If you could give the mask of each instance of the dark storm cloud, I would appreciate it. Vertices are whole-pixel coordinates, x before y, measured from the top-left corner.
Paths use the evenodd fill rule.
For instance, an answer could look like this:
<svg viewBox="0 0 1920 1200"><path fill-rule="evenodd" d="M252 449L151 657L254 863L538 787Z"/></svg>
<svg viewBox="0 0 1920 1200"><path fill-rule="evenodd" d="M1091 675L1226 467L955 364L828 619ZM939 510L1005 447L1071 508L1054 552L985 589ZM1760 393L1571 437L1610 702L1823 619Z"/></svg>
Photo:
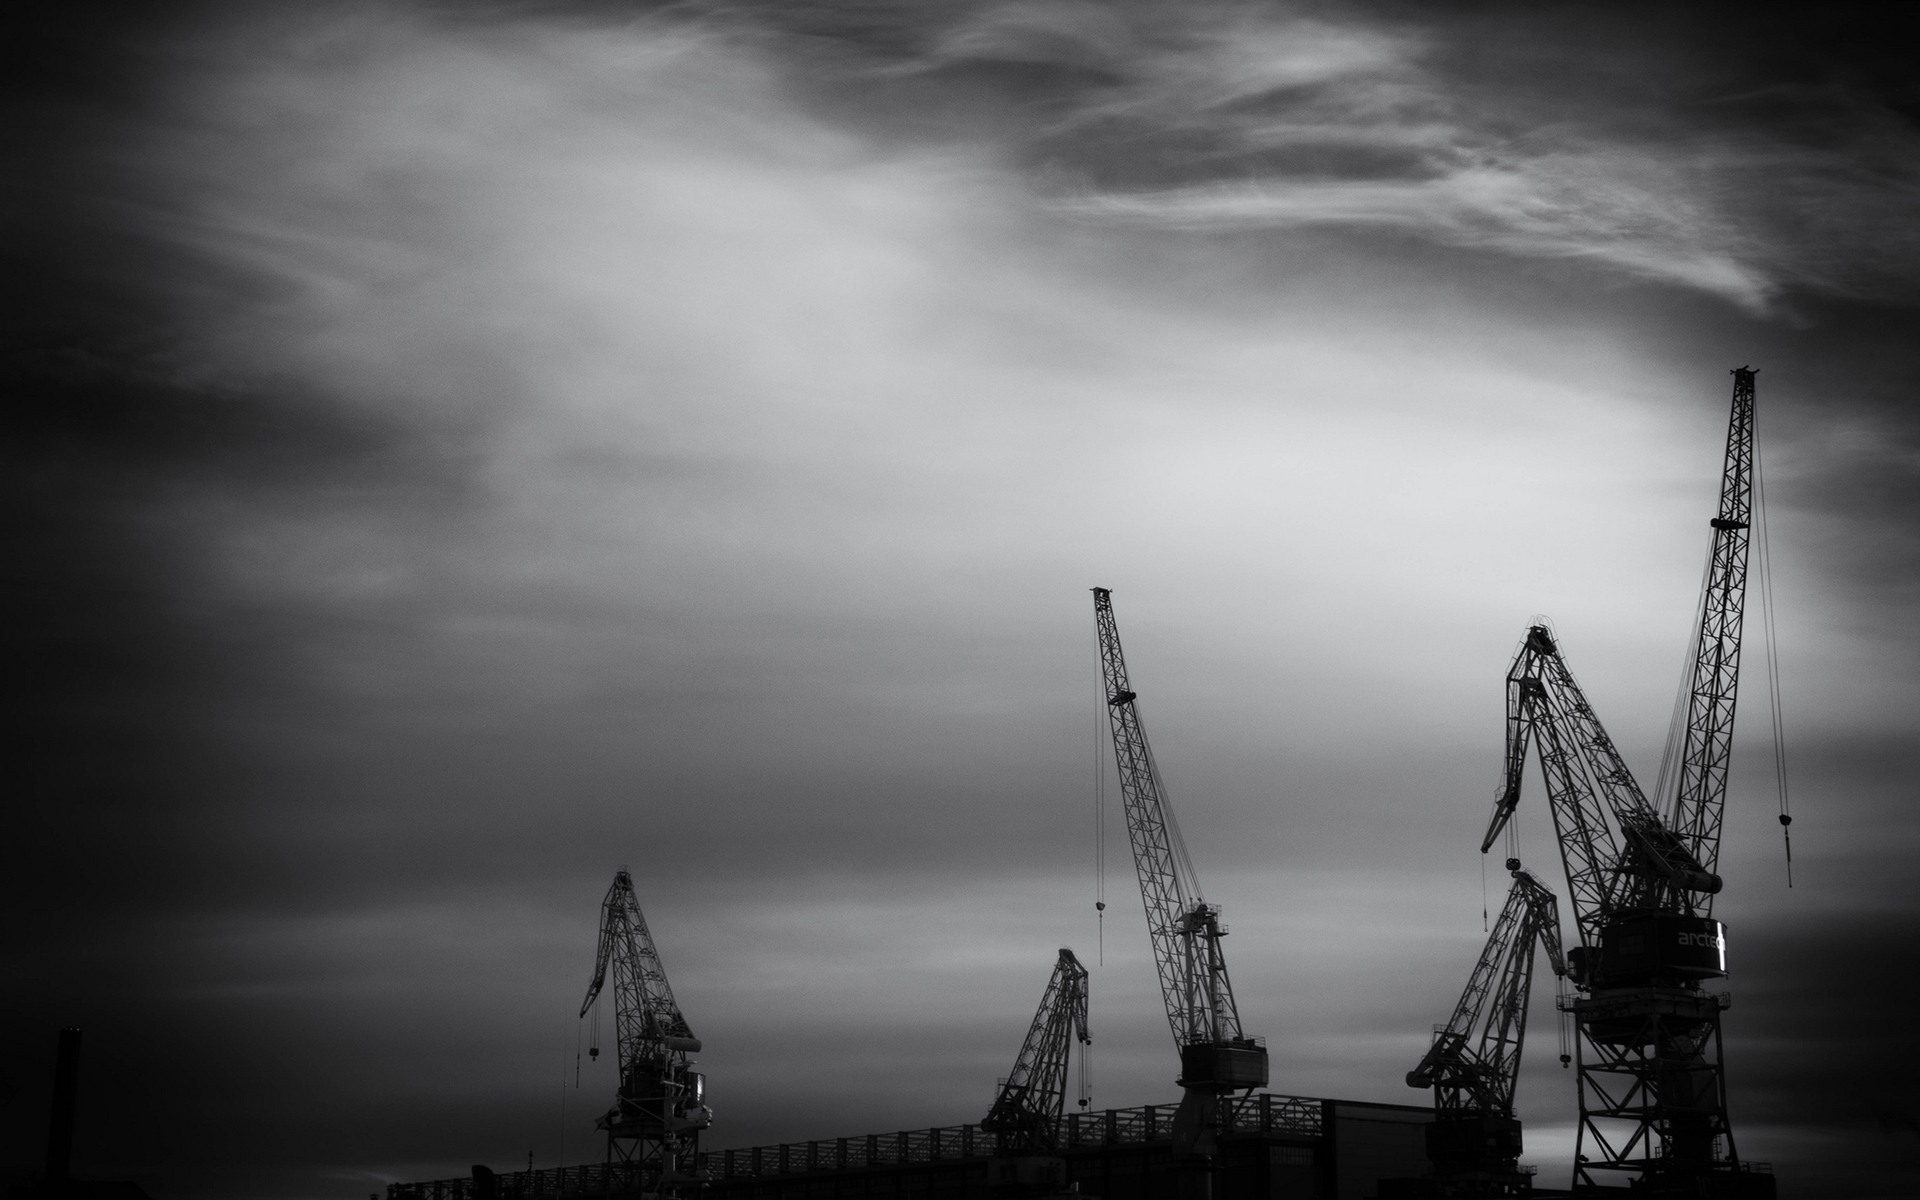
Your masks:
<svg viewBox="0 0 1920 1200"><path fill-rule="evenodd" d="M39 1080L54 1025L88 1024L111 1095L142 1096L137 1134L82 1144L97 1171L143 1172L157 1193L340 1194L562 1146L557 1092L607 872L629 862L724 1101L722 1145L969 1119L1019 1036L1054 946L1090 940L1085 791L1096 726L1086 586L1115 585L1157 741L1212 898L1227 903L1248 1015L1283 1048L1277 1087L1406 1100L1397 1078L1478 946L1474 841L1497 754L1500 671L1526 613L1551 605L1623 744L1656 738L1694 585L1731 360L1761 360L1782 535L1783 582L1797 642L1807 884L1825 919L1913 906L1887 847L1905 834L1911 595L1890 557L1911 553L1911 352L1897 348L1911 282L1911 112L1878 53L1824 27L1753 34L1742 58L1684 19L1658 39L1608 18L1227 6L776 5L201 11L144 27L118 15L54 22L42 71L14 81L33 136L9 251L28 303L11 344L8 466L33 866L8 883L35 921L18 947L10 1071ZM1129 883L1115 875L1097 1018L1104 1103L1165 1100L1170 1071ZM1730 879L1773 878L1776 828L1745 774L1728 852ZM1754 966L1753 1028L1772 1037L1802 1000L1784 971ZM1795 1074L1753 1072L1755 1111L1786 1112ZM17 1099L13 1161L36 1154L38 1092ZM570 1099L570 1154L585 1153L593 1079ZM1752 888L1728 898L1739 929L1781 909ZM1562 1087L1528 1119L1565 1119Z"/></svg>
<svg viewBox="0 0 1920 1200"><path fill-rule="evenodd" d="M897 101L847 109L849 119L914 136L984 137L1001 145L1056 211L1085 218L1192 231L1343 229L1519 255L1588 261L1613 272L1701 289L1763 311L1790 289L1914 298L1912 215L1920 198L1914 89L1888 39L1899 22L1892 10L1859 10L1803 22L1725 22L1703 13L1548 13L1501 5L1445 14L1393 6L1065 3L969 4L911 11L777 6L758 11L759 25L791 36L790 59L831 79L826 89Z"/></svg>

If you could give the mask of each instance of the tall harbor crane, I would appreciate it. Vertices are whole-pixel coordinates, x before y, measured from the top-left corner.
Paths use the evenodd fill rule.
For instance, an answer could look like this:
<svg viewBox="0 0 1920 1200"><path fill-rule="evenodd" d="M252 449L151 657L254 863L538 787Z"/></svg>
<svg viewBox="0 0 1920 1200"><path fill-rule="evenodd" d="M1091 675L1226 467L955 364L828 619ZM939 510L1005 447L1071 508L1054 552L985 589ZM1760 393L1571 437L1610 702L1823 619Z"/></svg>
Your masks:
<svg viewBox="0 0 1920 1200"><path fill-rule="evenodd" d="M1208 1200L1216 1135L1223 1119L1221 1098L1231 1091L1261 1087L1268 1082L1268 1054L1260 1039L1244 1036L1220 942L1226 934L1219 908L1206 902L1167 800L1164 786L1149 746L1127 671L1108 588L1092 589L1105 691L1126 821L1164 1004L1179 1057L1183 1097L1173 1123L1174 1154L1180 1165L1181 1200Z"/></svg>
<svg viewBox="0 0 1920 1200"><path fill-rule="evenodd" d="M621 867L603 901L595 969L579 1014L584 1017L598 998L612 967L619 1085L614 1104L595 1124L608 1135L608 1162L623 1165L644 1197L672 1197L693 1192L699 1131L713 1122L704 1100L704 1076L694 1071L690 1055L701 1049L673 995L654 942L637 901L629 872Z"/></svg>
<svg viewBox="0 0 1920 1200"><path fill-rule="evenodd" d="M1056 964L1015 1063L980 1127L995 1136L994 1158L989 1166L989 1183L1000 1193L1034 1193L1065 1190L1065 1163L1057 1155L1069 1073L1069 1057L1073 1043L1088 1044L1088 972L1069 948L1061 948Z"/></svg>
<svg viewBox="0 0 1920 1200"><path fill-rule="evenodd" d="M1582 994L1572 999L1580 1118L1576 1147L1575 1186L1597 1186L1600 1174L1629 1178L1647 1195L1773 1196L1773 1178L1738 1160L1727 1112L1720 1016L1729 999L1704 991L1704 982L1726 976L1724 927L1709 914L1722 882L1716 873L1736 694L1754 463L1754 371L1736 368L1718 514L1712 518L1709 566L1695 639L1676 793L1664 811L1645 797L1572 677L1550 629L1531 626L1508 674L1508 739L1504 779L1481 850L1489 850L1514 813L1529 743L1537 744L1582 943L1568 953L1569 974Z"/></svg>
<svg viewBox="0 0 1920 1200"><path fill-rule="evenodd" d="M1536 945L1544 947L1555 975L1566 975L1556 897L1515 859L1507 860L1513 886L1447 1025L1437 1028L1428 1053L1406 1077L1410 1088L1433 1088L1436 1118L1426 1131L1428 1157L1434 1164L1435 1193L1451 1197L1493 1197L1525 1194L1531 1182L1517 1167L1522 1148L1521 1125L1512 1112L1524 1041Z"/></svg>

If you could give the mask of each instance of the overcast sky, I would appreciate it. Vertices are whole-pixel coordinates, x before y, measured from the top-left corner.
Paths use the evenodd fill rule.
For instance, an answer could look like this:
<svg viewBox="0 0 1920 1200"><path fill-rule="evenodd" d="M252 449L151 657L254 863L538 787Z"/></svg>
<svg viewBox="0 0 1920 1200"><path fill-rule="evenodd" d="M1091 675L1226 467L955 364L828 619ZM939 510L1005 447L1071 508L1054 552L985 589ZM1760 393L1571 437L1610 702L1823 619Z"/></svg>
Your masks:
<svg viewBox="0 0 1920 1200"><path fill-rule="evenodd" d="M156 1196L361 1197L395 1181L591 1159L613 1068L575 1065L600 895L627 865L709 1072L716 1147L978 1121L1013 1057L1060 945L1091 965L1094 1105L1173 1102L1176 1071L1118 819L1109 826L1104 936L1095 923L1095 764L1108 761L1089 587L1110 586L1144 715L1208 898L1224 907L1245 1026L1270 1040L1275 1092L1426 1104L1402 1082L1463 985L1506 876L1476 853L1501 763L1504 670L1529 619L1546 614L1607 726L1651 784L1697 598L1735 365L1756 366L1797 867L1786 890L1759 644L1750 638L1722 867L1731 947L1728 1077L1741 1156L1776 1163L1784 1196L1905 1195L1920 1140L1915 789L1920 668L1920 110L1900 7L1822 6L1821 16L1528 5L769 2L765 3L64 6L11 32L5 550L17 800L7 870L6 1167L39 1166L56 1028L86 1027L79 1171L140 1181ZM1566 1177L1575 1110L1543 971L1520 1106L1543 1184ZM1518 820L1523 857L1564 895L1543 796L1533 780Z"/></svg>

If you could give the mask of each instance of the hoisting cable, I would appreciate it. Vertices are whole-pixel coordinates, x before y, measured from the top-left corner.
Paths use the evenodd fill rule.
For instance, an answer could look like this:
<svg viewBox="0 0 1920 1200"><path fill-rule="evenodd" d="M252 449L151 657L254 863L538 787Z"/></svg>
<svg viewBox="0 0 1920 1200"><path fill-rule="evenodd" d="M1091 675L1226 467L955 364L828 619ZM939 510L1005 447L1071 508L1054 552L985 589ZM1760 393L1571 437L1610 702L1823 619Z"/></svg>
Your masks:
<svg viewBox="0 0 1920 1200"><path fill-rule="evenodd" d="M1759 443L1756 435L1753 454L1753 494L1759 545L1761 605L1778 801L1778 819L1782 829L1788 889L1793 888L1790 829L1792 822L1785 747L1783 707L1779 671L1769 537Z"/></svg>
<svg viewBox="0 0 1920 1200"><path fill-rule="evenodd" d="M1104 767L1103 724L1107 720L1104 681L1102 681L1094 717L1093 764L1094 828L1096 881L1097 965L1104 965L1104 872L1106 839L1105 828L1105 774Z"/></svg>
<svg viewBox="0 0 1920 1200"><path fill-rule="evenodd" d="M1484 850L1480 856L1480 872L1482 889L1483 925L1483 933L1489 932L1488 903L1487 899L1486 856Z"/></svg>
<svg viewBox="0 0 1920 1200"><path fill-rule="evenodd" d="M1556 976L1556 1018L1560 1047L1559 1060L1564 1070L1571 1065L1571 1016L1565 1003L1568 995L1566 976Z"/></svg>
<svg viewBox="0 0 1920 1200"><path fill-rule="evenodd" d="M1674 803L1677 808L1681 759L1684 753L1686 729L1692 695L1693 675L1699 652L1705 606L1703 602L1695 612L1677 687L1656 784L1650 798L1656 811L1665 803L1671 786ZM1710 538L1697 595L1704 597L1711 581L1714 558L1714 542Z"/></svg>
<svg viewBox="0 0 1920 1200"><path fill-rule="evenodd" d="M1078 1107L1084 1110L1090 1108L1091 1087L1090 1042L1084 1042L1079 1045L1080 1050L1077 1101Z"/></svg>

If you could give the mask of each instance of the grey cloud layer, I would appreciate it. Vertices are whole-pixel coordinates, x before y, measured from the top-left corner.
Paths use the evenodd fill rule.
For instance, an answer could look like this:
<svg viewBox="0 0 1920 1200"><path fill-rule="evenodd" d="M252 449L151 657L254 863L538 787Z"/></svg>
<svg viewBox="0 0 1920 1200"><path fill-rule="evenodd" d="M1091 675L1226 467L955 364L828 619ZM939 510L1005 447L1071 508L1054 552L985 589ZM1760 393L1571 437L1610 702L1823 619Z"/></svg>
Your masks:
<svg viewBox="0 0 1920 1200"><path fill-rule="evenodd" d="M1405 1100L1400 1057L1450 1000L1478 938L1473 849L1497 755L1500 669L1526 614L1550 606L1617 737L1643 762L1662 722L1696 574L1731 360L1758 359L1772 431L1803 452L1781 490L1833 524L1788 532L1783 558L1910 538L1879 485L1912 469L1874 430L1902 431L1904 310L1887 317L1843 438L1818 404L1830 346L1747 314L1793 277L1779 248L1681 164L1664 125L1635 142L1612 99L1589 100L1592 127L1504 143L1445 26L1266 10L789 6L502 18L347 10L306 18L241 7L139 46L143 102L48 127L57 238L17 242L47 307L12 364L17 567L35 587L20 619L37 868L8 881L41 922L22 951L12 1072L41 1079L40 1032L78 1018L127 1061L114 1094L164 1095L137 1137L88 1151L175 1192L314 1195L558 1149L554 1093L607 872L633 865L720 1092L726 1143L968 1119L1019 1033L1053 946L1090 943L1088 769L1098 738L1087 585L1116 586L1150 720L1210 895L1230 908L1243 1003L1288 1057L1283 1086ZM1858 570L1821 576L1787 609L1800 650L1805 891L1839 913L1912 907L1895 858L1911 764L1910 596ZM1164 1100L1170 1079L1130 882L1115 868L1097 1015L1103 1103ZM1764 789L1743 791L1728 849L1741 923L1773 918L1778 848ZM1899 171L1843 189L1823 281L1906 278L1859 251L1859 195L1902 196ZM1512 273L1571 253L1642 280L1630 302L1589 303L1583 277ZM1176 221L1210 229L1400 231L1299 254L1288 237L1165 238ZM1794 1005L1787 952L1753 958L1758 1002ZM1828 1055L1788 1014L1752 1026ZM1528 861L1552 861L1537 805L1525 813ZM1467 256L1400 265L1427 242L1459 243ZM1539 1092L1530 1121L1564 1117L1565 1089Z"/></svg>
<svg viewBox="0 0 1920 1200"><path fill-rule="evenodd" d="M1889 58L1865 78L1837 59L1802 52L1800 78L1771 73L1796 36L1867 52L1872 35L1841 24L1727 31L1705 16L1672 18L1658 32L1590 12L1561 21L1517 10L1442 17L1428 12L1246 4L1161 5L969 4L897 20L883 35L773 14L768 20L858 45L884 79L928 75L952 80L956 98L979 88L1022 96L1022 107L999 130L1052 210L1082 219L1191 231L1284 230L1313 226L1388 233L1525 257L1587 260L1609 272L1701 289L1755 312L1769 311L1788 289L1912 296L1920 143Z"/></svg>

